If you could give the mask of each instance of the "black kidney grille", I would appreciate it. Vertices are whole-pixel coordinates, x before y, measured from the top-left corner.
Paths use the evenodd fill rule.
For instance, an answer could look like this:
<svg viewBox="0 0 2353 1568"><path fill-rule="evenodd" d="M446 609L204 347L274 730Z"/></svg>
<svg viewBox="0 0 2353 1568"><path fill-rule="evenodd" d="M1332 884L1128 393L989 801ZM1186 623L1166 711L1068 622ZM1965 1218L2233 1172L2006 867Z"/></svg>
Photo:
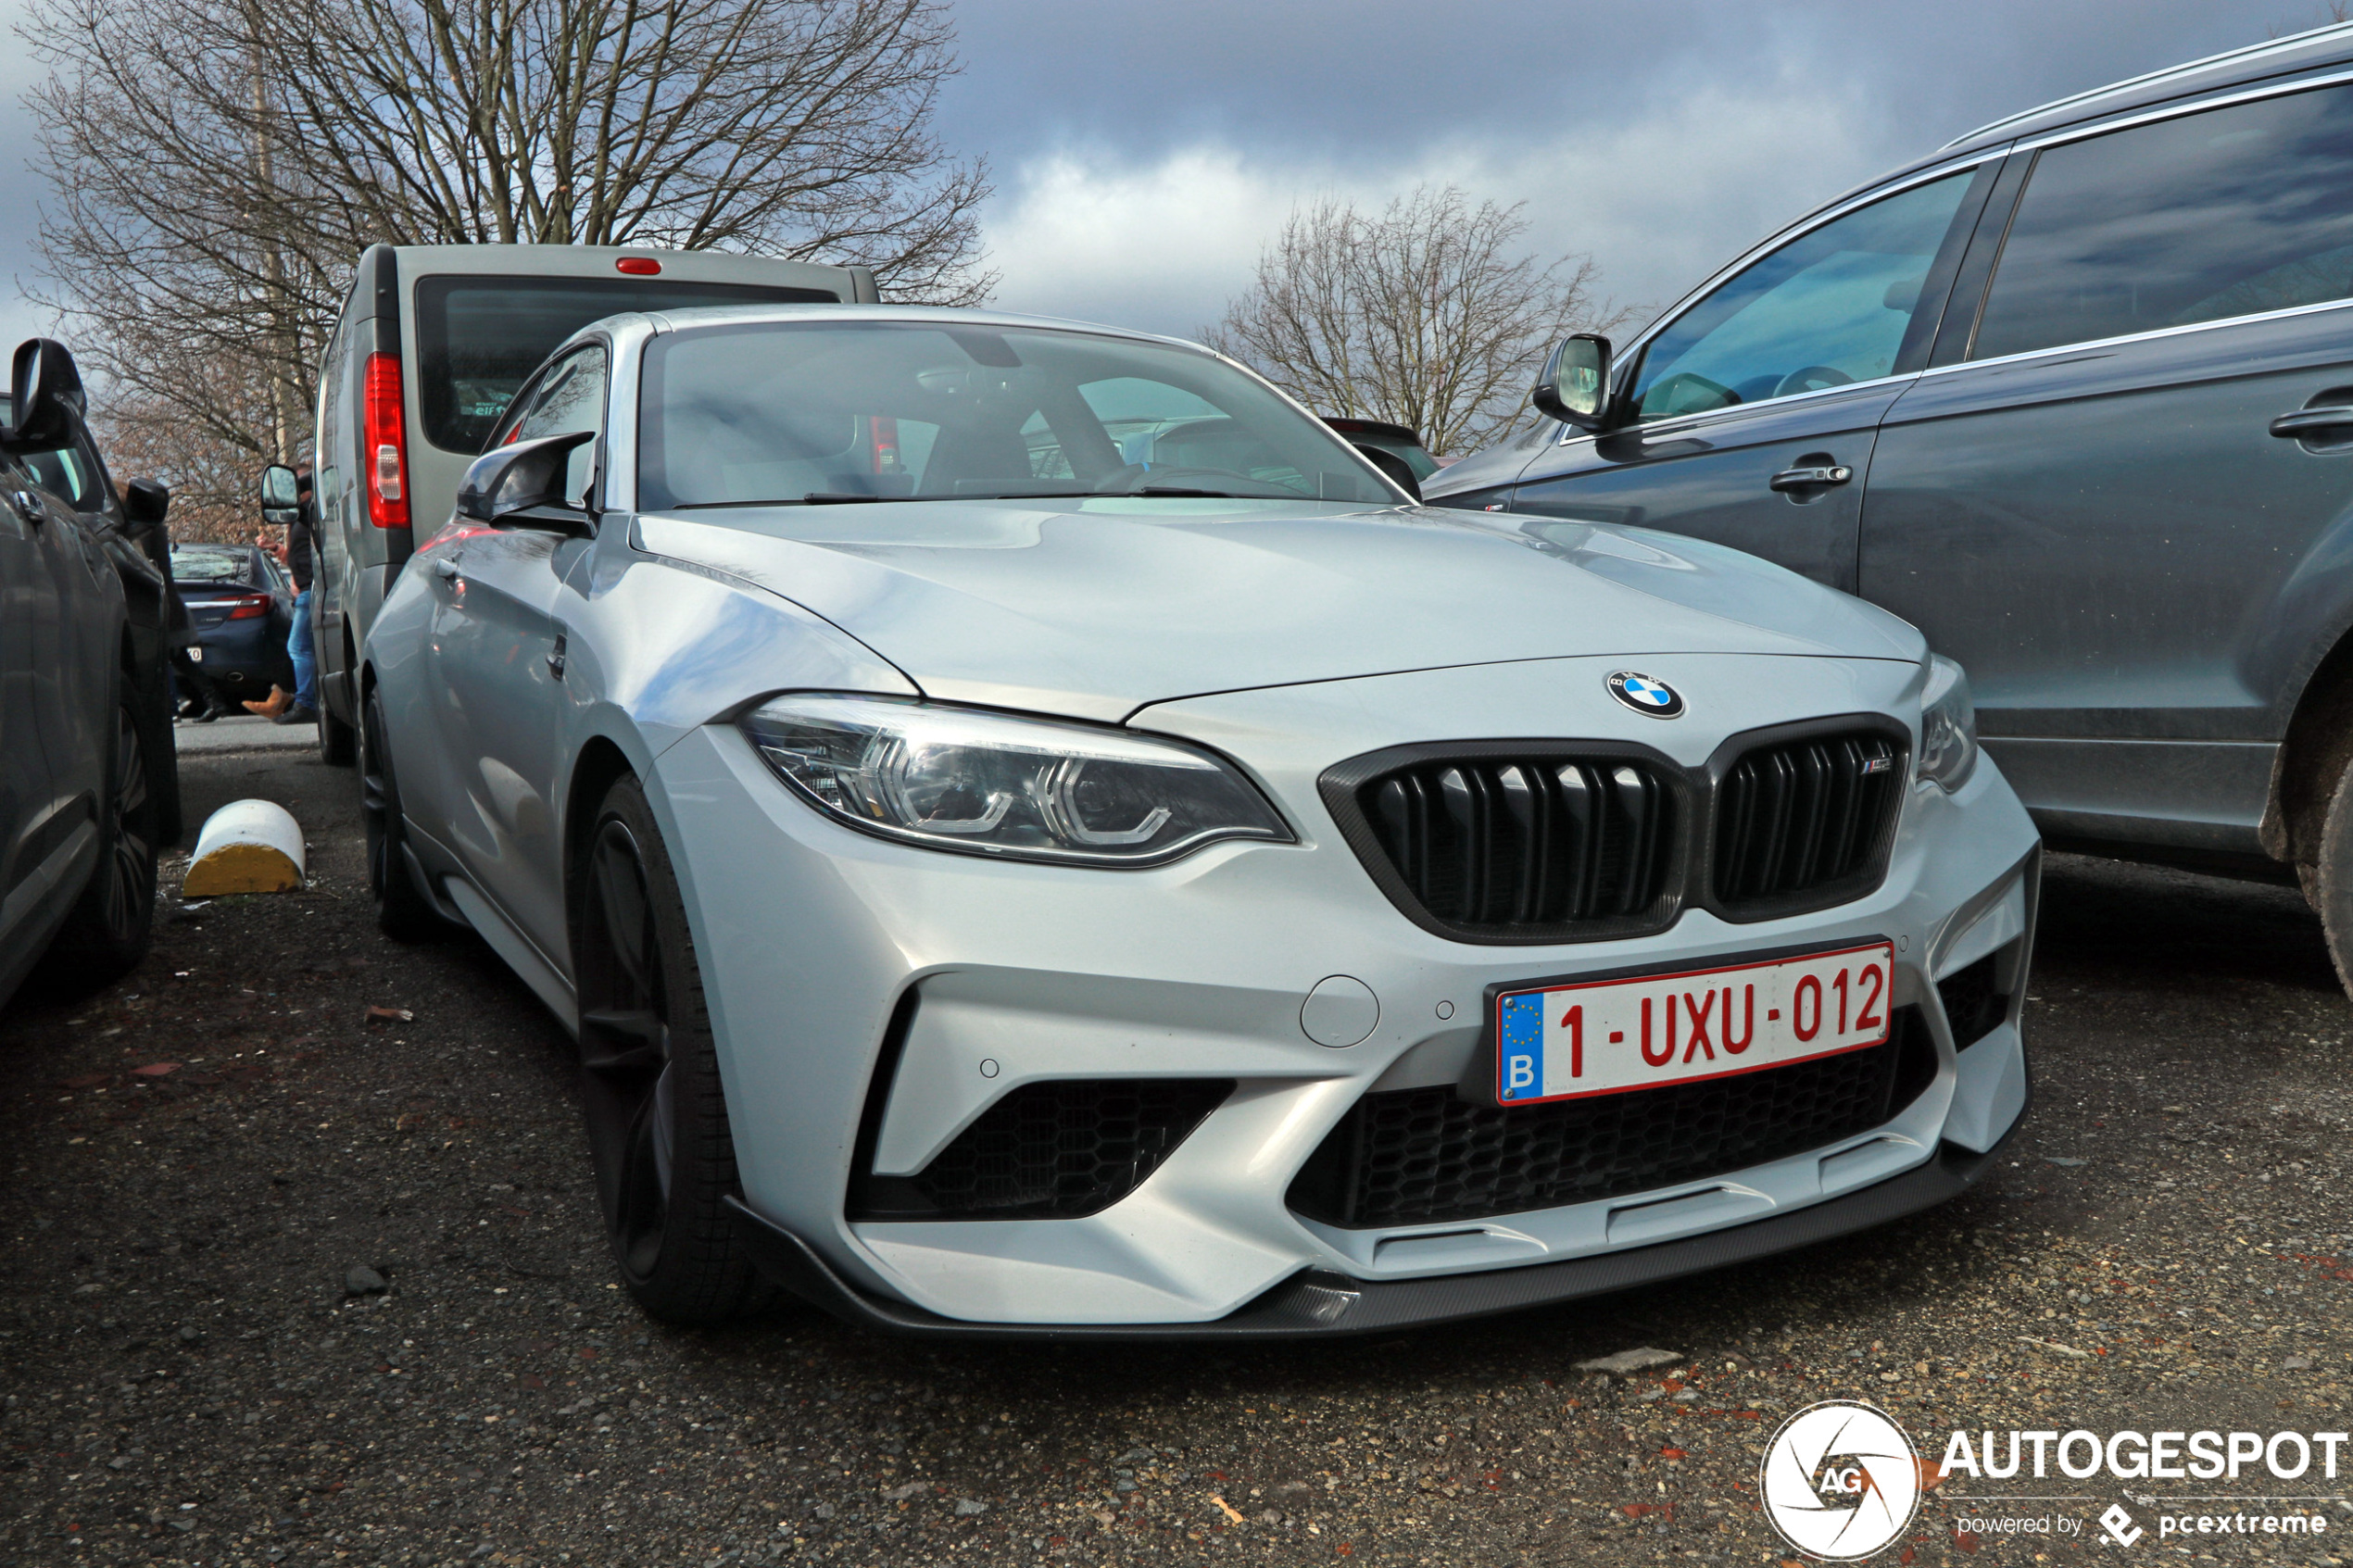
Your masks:
<svg viewBox="0 0 2353 1568"><path fill-rule="evenodd" d="M1537 759L1430 761L1383 773L1359 788L1356 801L1382 852L1413 897L1433 919L1453 926L1482 931L1504 931L1639 917L1650 911L1667 887L1673 847L1673 797L1649 764L1629 760Z"/></svg>
<svg viewBox="0 0 2353 1568"><path fill-rule="evenodd" d="M1905 775L1903 748L1885 734L1860 732L1761 746L1743 755L1724 777L1717 792L1712 888L1718 904L1729 910L1844 889L1845 884L1876 877L1890 825L1900 806Z"/></svg>
<svg viewBox="0 0 2353 1568"><path fill-rule="evenodd" d="M1351 1229L1483 1218L1631 1195L1727 1173L1805 1152L1883 1124L1928 1085L1936 1072L1934 1047L1910 1008L1895 1010L1888 1042L1865 1050L1700 1083L1513 1109L1466 1101L1449 1085L1364 1096L1310 1158L1288 1191L1289 1207L1303 1216Z"/></svg>
<svg viewBox="0 0 2353 1568"><path fill-rule="evenodd" d="M1234 1089L1231 1079L1046 1081L1026 1085L1005 1095L912 1178L867 1177L854 1208L863 1218L1076 1218L1097 1212L1133 1192Z"/></svg>

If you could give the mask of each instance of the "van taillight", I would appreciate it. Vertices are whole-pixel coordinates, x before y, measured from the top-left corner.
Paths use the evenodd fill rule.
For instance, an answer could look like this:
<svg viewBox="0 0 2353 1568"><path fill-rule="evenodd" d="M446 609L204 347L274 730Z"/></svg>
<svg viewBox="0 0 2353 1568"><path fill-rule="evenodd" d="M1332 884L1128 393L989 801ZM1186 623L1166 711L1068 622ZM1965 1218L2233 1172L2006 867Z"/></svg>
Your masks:
<svg viewBox="0 0 2353 1568"><path fill-rule="evenodd" d="M364 403L364 470L367 475L370 521L380 528L409 527L409 511L406 494L405 424L401 367L398 356L389 353L371 354L365 369Z"/></svg>

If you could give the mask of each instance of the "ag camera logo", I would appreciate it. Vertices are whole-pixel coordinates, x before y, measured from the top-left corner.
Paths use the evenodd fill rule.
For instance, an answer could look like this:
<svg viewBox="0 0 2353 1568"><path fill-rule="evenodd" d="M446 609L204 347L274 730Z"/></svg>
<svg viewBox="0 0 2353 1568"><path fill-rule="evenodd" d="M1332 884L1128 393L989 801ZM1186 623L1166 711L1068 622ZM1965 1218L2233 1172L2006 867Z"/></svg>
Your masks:
<svg viewBox="0 0 2353 1568"><path fill-rule="evenodd" d="M1892 1544L1910 1524L1921 1499L1918 1456L1906 1435L1888 1414L1867 1403L1831 1399L1805 1408L1784 1422L1768 1443L1760 1471L1760 1490L1765 1514L1778 1533L1797 1549L1821 1559L1848 1562L1863 1559Z"/></svg>

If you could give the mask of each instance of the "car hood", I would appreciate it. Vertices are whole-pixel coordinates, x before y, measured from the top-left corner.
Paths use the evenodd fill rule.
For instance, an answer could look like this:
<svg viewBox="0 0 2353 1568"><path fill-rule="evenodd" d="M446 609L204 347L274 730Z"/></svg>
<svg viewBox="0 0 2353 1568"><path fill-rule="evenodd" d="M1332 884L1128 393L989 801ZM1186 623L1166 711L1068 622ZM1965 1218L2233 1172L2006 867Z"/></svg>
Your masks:
<svg viewBox="0 0 2353 1568"><path fill-rule="evenodd" d="M1428 669L1541 659L1690 652L1921 659L1922 637L1899 619L1756 558L1698 541L1641 530L1504 514L1248 500L1085 498L1067 501L943 501L700 510L637 517L633 539L642 551L728 574L791 600L853 634L934 697L1118 721L1142 706L1180 696Z"/></svg>

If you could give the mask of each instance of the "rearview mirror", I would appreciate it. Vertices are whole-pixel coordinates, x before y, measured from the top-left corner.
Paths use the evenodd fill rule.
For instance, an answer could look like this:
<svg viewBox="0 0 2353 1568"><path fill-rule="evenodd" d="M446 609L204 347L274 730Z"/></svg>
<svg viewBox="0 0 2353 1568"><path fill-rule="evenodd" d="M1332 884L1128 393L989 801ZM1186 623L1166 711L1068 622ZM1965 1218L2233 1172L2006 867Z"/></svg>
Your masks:
<svg viewBox="0 0 2353 1568"><path fill-rule="evenodd" d="M1588 432L1602 430L1605 420L1612 347L1607 338L1595 333L1579 333L1565 339L1550 352L1531 395L1531 403L1541 413Z"/></svg>
<svg viewBox="0 0 2353 1568"><path fill-rule="evenodd" d="M298 479L294 470L283 465L271 465L263 470L260 483L260 508L263 523L276 527L290 527L299 521L299 495Z"/></svg>
<svg viewBox="0 0 2353 1568"><path fill-rule="evenodd" d="M566 492L572 452L597 438L594 432L573 432L501 446L474 460L458 492L456 513L459 519L498 526L539 526L585 533L590 528L590 513Z"/></svg>
<svg viewBox="0 0 2353 1568"><path fill-rule="evenodd" d="M14 444L62 446L71 441L85 414L86 402L82 381L70 353L57 341L35 337L19 345L13 357L10 383L11 421L5 437Z"/></svg>
<svg viewBox="0 0 2353 1568"><path fill-rule="evenodd" d="M129 481L124 489L123 505L125 519L137 531L162 525L166 521L170 496L168 487L155 480L143 478Z"/></svg>

